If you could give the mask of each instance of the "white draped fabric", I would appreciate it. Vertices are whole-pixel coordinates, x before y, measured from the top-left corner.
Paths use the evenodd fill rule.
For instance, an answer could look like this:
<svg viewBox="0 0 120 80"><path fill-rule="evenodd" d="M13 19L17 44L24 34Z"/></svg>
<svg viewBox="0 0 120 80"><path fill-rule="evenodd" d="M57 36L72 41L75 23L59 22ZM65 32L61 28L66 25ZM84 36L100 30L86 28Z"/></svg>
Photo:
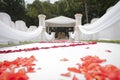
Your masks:
<svg viewBox="0 0 120 80"><path fill-rule="evenodd" d="M86 40L120 40L120 36L119 32L120 28L120 1L114 6L109 8L104 15L100 18L96 18L92 19L90 24L87 24L83 25L79 24L79 25L79 29L75 29L74 33L69 33L70 37L70 39L71 39L75 41ZM80 18L81 18L80 16L76 16L76 25L79 23L77 22L81 22ZM79 17L79 21L78 19ZM78 27L78 26L75 26L77 27Z"/></svg>
<svg viewBox="0 0 120 80"><path fill-rule="evenodd" d="M90 23L91 23L91 24L95 22L100 18L93 18Z"/></svg>
<svg viewBox="0 0 120 80"><path fill-rule="evenodd" d="M17 20L16 22L15 20L15 28L21 31L27 31L28 28L27 27L25 22L21 20Z"/></svg>
<svg viewBox="0 0 120 80"><path fill-rule="evenodd" d="M120 29L120 21L118 22L117 22L109 27L99 32L99 40L120 40L120 31L119 33Z"/></svg>
<svg viewBox="0 0 120 80"><path fill-rule="evenodd" d="M95 22L89 25L85 26L79 25L79 27L82 32L82 33L89 34L93 34L101 31L109 27L113 27L111 26L115 27L119 25L115 25L120 22L120 0L117 4L110 9L100 18Z"/></svg>
<svg viewBox="0 0 120 80"><path fill-rule="evenodd" d="M81 32L80 38L81 36L80 40L98 40L99 38L99 32L92 34L86 34ZM97 18L93 18L91 21L91 23L93 23L97 21L99 19ZM84 26L88 25L87 26L91 24L84 24Z"/></svg>
<svg viewBox="0 0 120 80"><path fill-rule="evenodd" d="M50 36L46 31L46 28L43 28L41 34L40 35L40 39L38 40L42 42L43 41L51 41L49 40L53 41L55 37L54 38L55 34L53 31Z"/></svg>
<svg viewBox="0 0 120 80"><path fill-rule="evenodd" d="M37 26L30 26L28 29L28 31L33 31L37 29Z"/></svg>
<svg viewBox="0 0 120 80"><path fill-rule="evenodd" d="M47 41L51 41L49 40L55 37L53 36L52 36L45 32L47 31L44 30L44 26L43 28L44 24L43 26L39 26L36 30L28 32L22 31L15 29L14 29L2 21L0 19L0 33L1 31L0 38L0 42L6 42L13 41L11 42L20 41L28 41L33 39L37 39L38 40L39 38L39 41L45 41L43 40Z"/></svg>
<svg viewBox="0 0 120 80"><path fill-rule="evenodd" d="M70 32L69 33L69 37L70 35L69 40L71 41L72 40L76 42L81 40L81 35L80 37L81 33L79 29L79 27L75 27L75 29L74 33Z"/></svg>
<svg viewBox="0 0 120 80"><path fill-rule="evenodd" d="M75 30L73 34L71 34L71 38L72 38L76 41L82 40L83 39L87 40L88 39L111 39L111 40L115 39L120 40L120 33L119 35L120 27L120 0L116 5L112 7L108 10L107 11L103 16L96 21L94 23L94 21L92 22L88 25L82 25L79 23L82 23L81 22L80 18L76 20L80 20L80 22L79 22L77 21L76 25L78 25L79 24L79 26L75 26ZM14 25L14 22L12 22L10 16L6 14L2 13L0 13L0 42L12 41L16 42L14 41L26 41L30 40L35 39L42 41L46 41L54 39L54 34L49 35L45 30L45 17L44 15L40 15L38 16L39 18L39 26L36 30L32 31L28 32L30 31L24 32L26 31L22 31L12 28L17 26ZM61 22L58 21L60 25L58 26L62 27L60 26L62 25L69 23L62 18ZM55 25L57 21L54 19L56 21L54 21L51 23L55 22ZM64 23L64 24L62 23L65 22ZM73 21L74 23L74 20ZM23 24L22 25L23 27ZM24 25L25 27L25 24Z"/></svg>
<svg viewBox="0 0 120 80"><path fill-rule="evenodd" d="M24 41L31 39L35 37L39 36L40 32L41 33L42 28L40 25L39 28L37 30L29 32L22 31L14 29L0 21L0 33L1 31L0 37L4 37L9 40L13 40Z"/></svg>
<svg viewBox="0 0 120 80"><path fill-rule="evenodd" d="M1 12L0 13L0 21L1 21L6 24L10 26L11 28L12 26L12 24L11 21L12 23L11 18L7 13Z"/></svg>

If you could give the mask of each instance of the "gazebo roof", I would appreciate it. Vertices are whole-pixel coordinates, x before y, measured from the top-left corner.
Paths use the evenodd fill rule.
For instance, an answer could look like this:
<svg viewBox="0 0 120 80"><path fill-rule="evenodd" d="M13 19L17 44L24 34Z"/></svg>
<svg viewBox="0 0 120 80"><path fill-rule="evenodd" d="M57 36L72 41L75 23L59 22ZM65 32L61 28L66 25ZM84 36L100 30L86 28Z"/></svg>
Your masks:
<svg viewBox="0 0 120 80"><path fill-rule="evenodd" d="M60 16L46 20L46 26L49 27L74 27L75 25L76 20L68 17L63 16Z"/></svg>

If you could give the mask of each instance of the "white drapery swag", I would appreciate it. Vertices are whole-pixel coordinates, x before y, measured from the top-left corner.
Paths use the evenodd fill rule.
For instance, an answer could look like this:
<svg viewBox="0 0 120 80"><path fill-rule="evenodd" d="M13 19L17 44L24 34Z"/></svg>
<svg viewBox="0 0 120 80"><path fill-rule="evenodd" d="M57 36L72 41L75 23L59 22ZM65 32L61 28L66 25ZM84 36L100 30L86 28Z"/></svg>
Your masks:
<svg viewBox="0 0 120 80"><path fill-rule="evenodd" d="M120 23L120 0L118 3L109 10L100 18L95 22L91 24L82 26L83 25L79 25L79 27L82 33L87 34L93 34L101 31L109 27L118 27L116 26L120 27L120 25L117 24Z"/></svg>
<svg viewBox="0 0 120 80"><path fill-rule="evenodd" d="M42 27L41 26L37 27L39 28L34 31L28 32L27 32L14 29L0 21L0 32L1 32L0 36L6 38L6 40L9 39L7 40L12 40L23 41L27 41L28 40L39 36L42 30Z"/></svg>
<svg viewBox="0 0 120 80"><path fill-rule="evenodd" d="M78 35L78 36L76 36L76 38L80 35L77 33L81 31L82 33L90 35L90 34L94 34L102 31L111 27L118 27L118 29L114 29L116 30L118 30L114 32L114 30L113 31L114 33L108 34L107 33L105 34L110 35L112 34L112 36L114 36L114 38L118 37L116 38L120 39L120 33L119 35L120 25L120 1L118 3L109 10L100 18L95 22L91 24L87 25L80 25L78 26L80 31L79 31L74 32L76 33L71 36L74 37L72 36ZM29 32L22 31L14 29L8 25L8 24L1 21L0 22L0 41L2 40L3 42L8 41L27 41L32 39L39 38L40 40L41 41L53 39L53 36L51 36L48 34L46 32L43 28L44 28L43 26L39 26L36 30ZM115 33L117 34L115 35L113 35ZM53 35L55 34L50 34Z"/></svg>
<svg viewBox="0 0 120 80"><path fill-rule="evenodd" d="M0 33L1 31L0 38L0 42L6 42L13 41L11 42L20 41L27 41L31 40L36 39L40 41L49 41L54 39L54 33L50 35L45 31L43 26L39 26L36 30L28 32L22 31L15 29L14 29L8 25L1 21L0 22Z"/></svg>
<svg viewBox="0 0 120 80"><path fill-rule="evenodd" d="M76 20L76 24L74 32L75 33L69 32L69 37L70 35L69 39L74 41L87 40L120 40L120 36L119 32L120 28L120 1L114 6L109 8L104 15L100 18L94 18L93 21L92 19L90 24L82 25L78 23L81 23L81 17L83 17L79 15L81 14L78 15L78 14L75 16ZM79 28L76 28L77 27Z"/></svg>

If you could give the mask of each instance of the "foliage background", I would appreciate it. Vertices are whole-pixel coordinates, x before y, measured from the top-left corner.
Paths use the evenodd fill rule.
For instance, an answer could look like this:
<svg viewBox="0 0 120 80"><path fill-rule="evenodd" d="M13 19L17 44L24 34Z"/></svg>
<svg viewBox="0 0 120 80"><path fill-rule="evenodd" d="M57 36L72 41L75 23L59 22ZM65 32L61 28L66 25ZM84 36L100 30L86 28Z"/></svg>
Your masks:
<svg viewBox="0 0 120 80"><path fill-rule="evenodd" d="M38 15L40 14L44 14L46 15L46 19L52 18L58 16L62 15L65 16L69 17L74 18L74 16L76 13L80 13L83 14L82 23L82 24L87 23L89 23L92 18L98 18L102 16L106 11L108 8L116 4L119 0L60 0L54 3L55 4L53 4L49 2L51 1L47 0L43 2L43 1L36 0L32 3L30 4L26 4L24 0L0 0L0 12L5 12L7 13L12 17L10 18L14 21L19 20L24 20L29 28L30 25L34 25L38 26Z"/></svg>

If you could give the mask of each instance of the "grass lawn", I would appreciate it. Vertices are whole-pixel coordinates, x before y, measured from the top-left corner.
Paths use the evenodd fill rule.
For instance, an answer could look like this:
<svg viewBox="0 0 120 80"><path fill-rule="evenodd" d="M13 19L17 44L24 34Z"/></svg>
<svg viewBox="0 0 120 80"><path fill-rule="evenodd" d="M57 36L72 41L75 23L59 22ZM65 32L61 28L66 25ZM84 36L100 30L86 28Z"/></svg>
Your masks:
<svg viewBox="0 0 120 80"><path fill-rule="evenodd" d="M86 40L89 41L93 41L98 42L111 43L116 43L120 44L120 40ZM84 41L86 41L85 39Z"/></svg>
<svg viewBox="0 0 120 80"><path fill-rule="evenodd" d="M0 48L5 47L15 46L19 45L23 45L27 44L38 43L36 42L28 41L30 42L26 41L25 42L21 42L18 44L0 44ZM88 41L86 42L93 41L98 42L111 43L115 43L120 44L120 40L81 40L84 41Z"/></svg>

